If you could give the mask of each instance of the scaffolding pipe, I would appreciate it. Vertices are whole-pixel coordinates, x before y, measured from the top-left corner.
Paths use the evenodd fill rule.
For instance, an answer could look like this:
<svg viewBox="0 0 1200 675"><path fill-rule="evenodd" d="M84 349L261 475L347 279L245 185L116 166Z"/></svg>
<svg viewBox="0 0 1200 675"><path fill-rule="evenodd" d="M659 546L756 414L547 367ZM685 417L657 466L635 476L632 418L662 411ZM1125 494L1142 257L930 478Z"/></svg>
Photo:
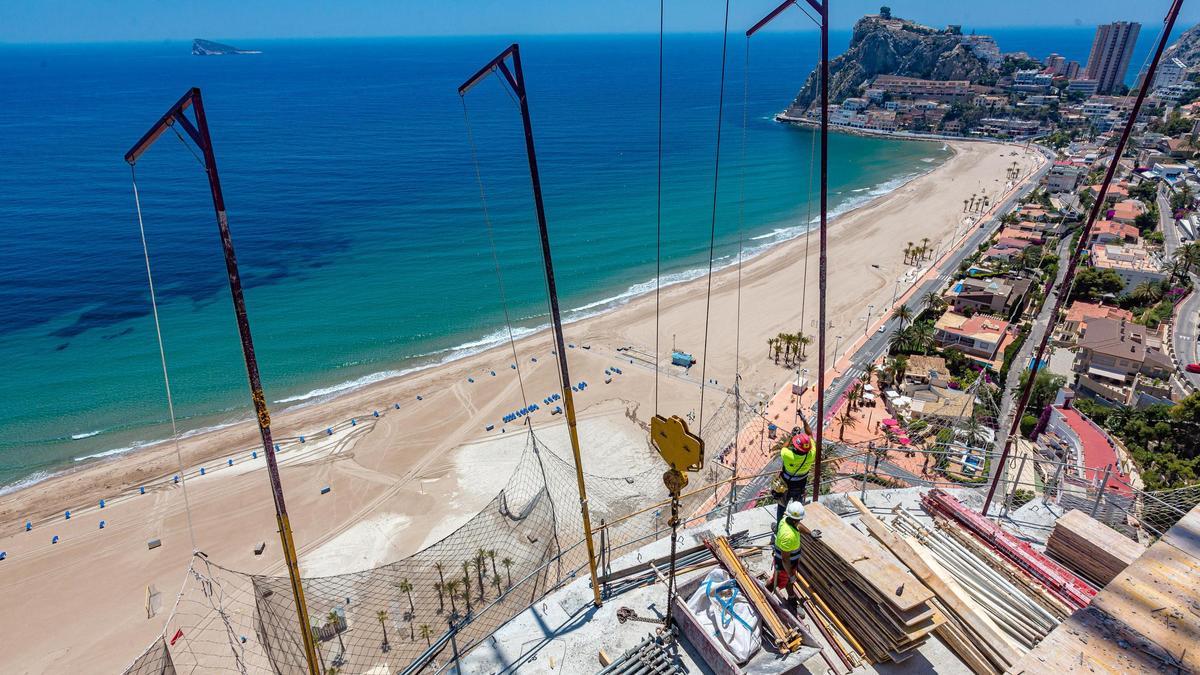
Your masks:
<svg viewBox="0 0 1200 675"><path fill-rule="evenodd" d="M245 303L240 273L231 236L210 133L199 88L193 87L176 102L124 156L125 161L132 166L170 126L179 125L201 150L215 213L241 346L265 458L282 548L287 569L309 673L318 675L318 658L303 591L296 551L283 493L270 425L270 417L264 394ZM183 114L190 106L196 119L194 124Z"/></svg>
<svg viewBox="0 0 1200 675"><path fill-rule="evenodd" d="M588 564L592 585L594 606L600 607L602 602L596 567L596 556L583 471L575 408L570 377L547 224L522 65L518 43L513 43L478 71L457 89L461 97L491 73L498 70L516 95L522 120L526 151L539 230L545 276L546 280L565 414L575 467L588 559ZM512 62L511 71L506 62L511 56Z"/></svg>

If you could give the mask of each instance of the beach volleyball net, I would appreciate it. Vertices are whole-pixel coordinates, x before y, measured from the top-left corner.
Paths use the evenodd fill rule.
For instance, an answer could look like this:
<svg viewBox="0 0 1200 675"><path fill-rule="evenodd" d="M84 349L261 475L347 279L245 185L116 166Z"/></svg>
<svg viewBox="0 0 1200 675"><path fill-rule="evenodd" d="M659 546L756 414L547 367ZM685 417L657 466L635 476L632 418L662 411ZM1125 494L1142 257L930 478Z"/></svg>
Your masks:
<svg viewBox="0 0 1200 675"><path fill-rule="evenodd" d="M567 453L557 454L530 430L520 459L504 488L477 513L449 535L409 557L366 570L303 579L305 599L322 672L357 673L433 672L450 661L454 651L465 652L545 595L589 573L575 468ZM294 673L307 671L303 641L288 577L239 573L197 552L160 635L124 672L133 674L188 672ZM590 513L601 565L669 533L669 510L660 503L668 496L662 481L663 465L650 460L638 464L649 468L619 476L585 475ZM734 438L735 399L728 395L713 413L702 432L709 447L722 447ZM699 489L684 497L681 514L693 514L713 498L714 490ZM721 483L733 475L729 468L714 461L695 484Z"/></svg>

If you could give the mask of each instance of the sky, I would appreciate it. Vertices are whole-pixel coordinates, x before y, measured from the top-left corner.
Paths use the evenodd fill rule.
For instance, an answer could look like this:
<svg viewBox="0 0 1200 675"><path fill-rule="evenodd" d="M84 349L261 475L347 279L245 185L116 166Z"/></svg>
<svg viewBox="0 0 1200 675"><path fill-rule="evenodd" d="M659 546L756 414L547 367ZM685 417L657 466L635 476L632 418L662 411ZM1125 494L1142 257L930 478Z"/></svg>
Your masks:
<svg viewBox="0 0 1200 675"><path fill-rule="evenodd" d="M221 41L286 38L608 33L658 32L659 3L652 0L299 0L0 0L0 42L26 43L190 40L196 36ZM899 0L889 3L895 15L938 27L950 23L962 24L966 31L991 27L1093 25L1121 19L1158 27L1169 5L1168 0L1051 0L1007 0L1000 2L929 0ZM665 0L667 32L721 31L725 3L721 0ZM879 12L879 0L832 0L830 27L846 29L864 14ZM732 0L730 27L747 27L775 6L777 0ZM803 30L812 27L795 9L779 19L779 30ZM1179 24L1187 26L1200 21L1200 8L1185 3Z"/></svg>

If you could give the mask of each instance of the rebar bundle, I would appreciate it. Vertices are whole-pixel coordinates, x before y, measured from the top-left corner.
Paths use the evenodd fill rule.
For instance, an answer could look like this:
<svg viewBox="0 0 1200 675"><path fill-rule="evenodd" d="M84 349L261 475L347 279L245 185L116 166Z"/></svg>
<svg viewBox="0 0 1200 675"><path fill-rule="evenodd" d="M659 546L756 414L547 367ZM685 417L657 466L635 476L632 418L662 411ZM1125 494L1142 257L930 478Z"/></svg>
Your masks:
<svg viewBox="0 0 1200 675"><path fill-rule="evenodd" d="M636 646L626 652L600 671L598 675L664 675L684 672L678 660L666 648L667 642L664 638L649 635Z"/></svg>

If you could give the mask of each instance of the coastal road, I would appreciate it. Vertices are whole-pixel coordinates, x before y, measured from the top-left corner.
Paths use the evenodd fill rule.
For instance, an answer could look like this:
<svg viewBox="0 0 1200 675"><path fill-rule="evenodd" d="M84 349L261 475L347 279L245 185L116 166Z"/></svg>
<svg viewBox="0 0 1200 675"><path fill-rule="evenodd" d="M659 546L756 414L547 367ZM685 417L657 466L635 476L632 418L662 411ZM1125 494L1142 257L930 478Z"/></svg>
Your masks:
<svg viewBox="0 0 1200 675"><path fill-rule="evenodd" d="M1200 363L1200 291L1200 279L1192 275L1193 291L1176 310L1175 321L1171 328L1171 345L1178 378L1184 385L1184 390L1180 393L1187 393L1187 387L1193 392L1200 391L1200 374L1186 371L1185 366L1190 363ZM1165 187L1159 191L1157 202L1159 211L1160 227L1163 234L1165 255L1169 259L1181 244L1181 233L1174 220L1168 198L1168 191Z"/></svg>
<svg viewBox="0 0 1200 675"><path fill-rule="evenodd" d="M978 246L995 234L1000 226L1000 217L1010 211L1018 201L1032 191L1052 166L1053 156L1049 154L1045 163L1032 175L1026 178L1026 183L1007 198L993 211L994 215L988 220L972 227L971 233L942 261L937 274L925 280L909 295L904 303L916 317L924 308L924 296L931 292L940 292L957 272L961 263L977 250ZM878 328L854 354L848 367L827 386L825 397L828 406L832 406L865 371L867 367L886 354L891 337L899 327L898 320L890 318L884 323L882 332ZM768 488L772 474L778 470L781 461L775 456L764 469L769 475L757 477L743 491L749 494L758 494ZM815 424L815 411L809 416L810 424ZM891 474L898 478L906 479L912 477ZM1036 146L1045 155L1048 151L1043 148ZM884 469L884 461L879 466Z"/></svg>

